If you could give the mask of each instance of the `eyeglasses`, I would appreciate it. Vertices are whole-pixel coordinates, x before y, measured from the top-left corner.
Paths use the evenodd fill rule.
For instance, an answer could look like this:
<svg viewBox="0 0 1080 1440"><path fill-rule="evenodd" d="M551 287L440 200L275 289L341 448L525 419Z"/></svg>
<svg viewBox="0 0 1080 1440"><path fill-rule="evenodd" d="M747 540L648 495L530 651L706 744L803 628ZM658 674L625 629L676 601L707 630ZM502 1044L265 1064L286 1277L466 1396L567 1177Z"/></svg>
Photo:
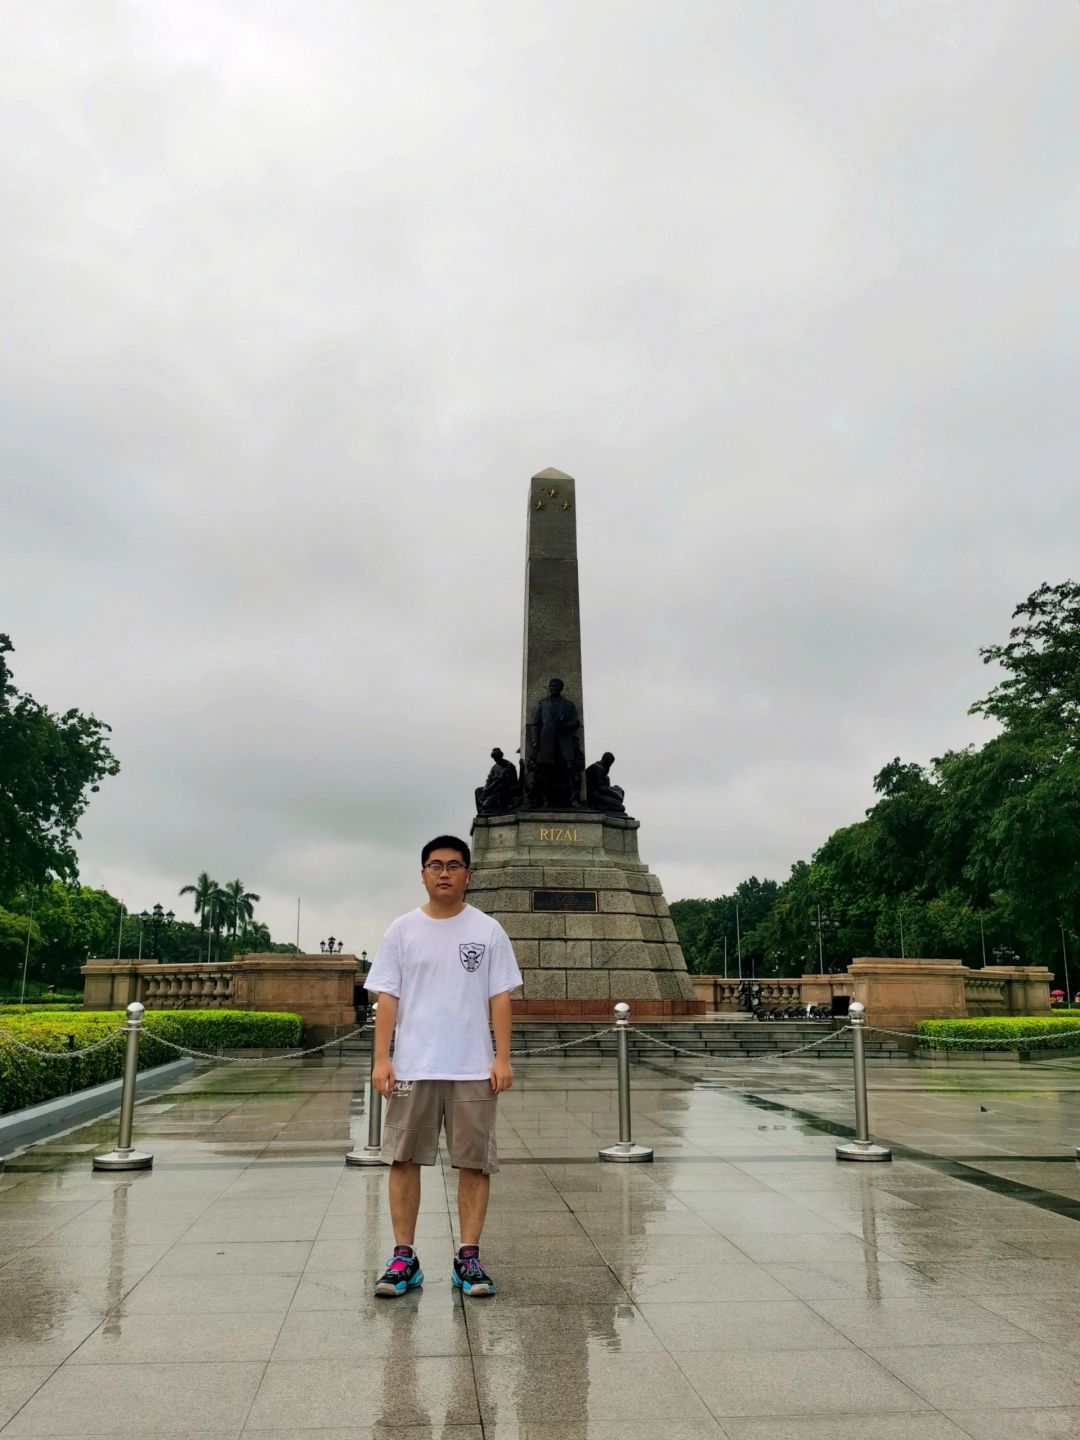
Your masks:
<svg viewBox="0 0 1080 1440"><path fill-rule="evenodd" d="M422 868L435 875L445 873L455 876L467 869L463 862L453 861L446 863L436 860L430 860Z"/></svg>

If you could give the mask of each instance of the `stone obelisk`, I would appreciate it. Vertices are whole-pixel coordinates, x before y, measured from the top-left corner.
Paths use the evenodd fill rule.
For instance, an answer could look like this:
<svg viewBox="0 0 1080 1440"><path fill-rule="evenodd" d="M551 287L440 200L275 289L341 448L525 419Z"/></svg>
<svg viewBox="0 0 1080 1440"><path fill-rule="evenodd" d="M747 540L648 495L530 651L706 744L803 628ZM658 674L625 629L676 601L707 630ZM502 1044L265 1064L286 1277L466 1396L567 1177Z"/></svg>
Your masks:
<svg viewBox="0 0 1080 1440"><path fill-rule="evenodd" d="M469 902L500 920L512 941L523 976L523 991L514 997L515 1010L530 1015L560 1018L608 1016L613 1001L630 1000L639 1016L697 1013L706 1008L695 996L660 883L638 856L639 821L621 810L603 808L604 796L593 788L596 804L586 802L584 784L568 781L566 767L585 758L574 479L559 470L547 468L532 478L529 488L520 755L526 767L524 795L475 817ZM536 749L537 729L547 735L545 724L532 724L540 701L559 719L559 745L553 757ZM547 700L551 680L563 682L561 698Z"/></svg>
<svg viewBox="0 0 1080 1440"><path fill-rule="evenodd" d="M521 756L527 756L529 749L528 725L535 703L544 693L551 678L563 679L565 697L576 706L579 723L578 740L584 750L585 734L582 676L574 478L553 467L534 475L529 490L526 553L526 588L524 626L521 729Z"/></svg>

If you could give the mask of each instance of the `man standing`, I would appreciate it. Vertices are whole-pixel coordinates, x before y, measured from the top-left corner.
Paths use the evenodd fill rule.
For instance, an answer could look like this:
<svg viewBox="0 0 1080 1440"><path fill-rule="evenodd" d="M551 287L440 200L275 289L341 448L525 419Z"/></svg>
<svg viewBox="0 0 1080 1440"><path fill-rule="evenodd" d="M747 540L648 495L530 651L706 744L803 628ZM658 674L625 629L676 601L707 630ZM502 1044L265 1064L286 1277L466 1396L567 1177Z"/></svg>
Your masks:
<svg viewBox="0 0 1080 1440"><path fill-rule="evenodd" d="M421 1190L420 1166L434 1164L444 1123L451 1163L458 1171L460 1245L453 1262L451 1282L468 1296L493 1295L496 1286L479 1261L479 1243L488 1203L491 1174L498 1170L495 1134L496 1096L514 1083L510 1061L511 1011L510 991L523 983L508 936L496 920L464 902L472 855L467 843L445 834L423 846L421 876L428 898L426 904L391 922L365 984L378 999L372 1084L388 1099L380 1158L390 1165L389 1197L396 1249L375 1286L376 1296L397 1296L421 1284L424 1278L413 1243ZM389 1049L396 1026L393 1061Z"/></svg>

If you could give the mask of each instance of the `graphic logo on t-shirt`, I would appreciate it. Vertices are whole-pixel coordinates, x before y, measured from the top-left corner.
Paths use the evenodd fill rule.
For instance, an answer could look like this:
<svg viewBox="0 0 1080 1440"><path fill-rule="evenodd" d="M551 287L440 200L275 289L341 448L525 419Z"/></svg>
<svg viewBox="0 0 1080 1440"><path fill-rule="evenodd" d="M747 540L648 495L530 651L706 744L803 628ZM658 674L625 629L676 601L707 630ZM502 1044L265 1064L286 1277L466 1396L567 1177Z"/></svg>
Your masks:
<svg viewBox="0 0 1080 1440"><path fill-rule="evenodd" d="M482 943L468 943L459 945L459 957L466 970L471 973L477 970L482 960L486 946Z"/></svg>

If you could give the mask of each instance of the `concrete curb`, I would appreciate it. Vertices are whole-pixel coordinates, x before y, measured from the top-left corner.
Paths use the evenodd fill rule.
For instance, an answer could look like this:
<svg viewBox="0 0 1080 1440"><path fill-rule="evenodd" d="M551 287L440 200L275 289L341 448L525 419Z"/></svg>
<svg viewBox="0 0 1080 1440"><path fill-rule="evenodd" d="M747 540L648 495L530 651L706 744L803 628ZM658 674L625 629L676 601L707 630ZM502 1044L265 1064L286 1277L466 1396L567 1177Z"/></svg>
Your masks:
<svg viewBox="0 0 1080 1440"><path fill-rule="evenodd" d="M119 1107L122 1081L118 1079L0 1116L0 1153L9 1150L12 1146L26 1143L24 1137L31 1135L40 1140L89 1119L106 1114ZM139 1072L136 1086L137 1096L144 1091L154 1091L182 1079L195 1068L191 1057L184 1058Z"/></svg>

